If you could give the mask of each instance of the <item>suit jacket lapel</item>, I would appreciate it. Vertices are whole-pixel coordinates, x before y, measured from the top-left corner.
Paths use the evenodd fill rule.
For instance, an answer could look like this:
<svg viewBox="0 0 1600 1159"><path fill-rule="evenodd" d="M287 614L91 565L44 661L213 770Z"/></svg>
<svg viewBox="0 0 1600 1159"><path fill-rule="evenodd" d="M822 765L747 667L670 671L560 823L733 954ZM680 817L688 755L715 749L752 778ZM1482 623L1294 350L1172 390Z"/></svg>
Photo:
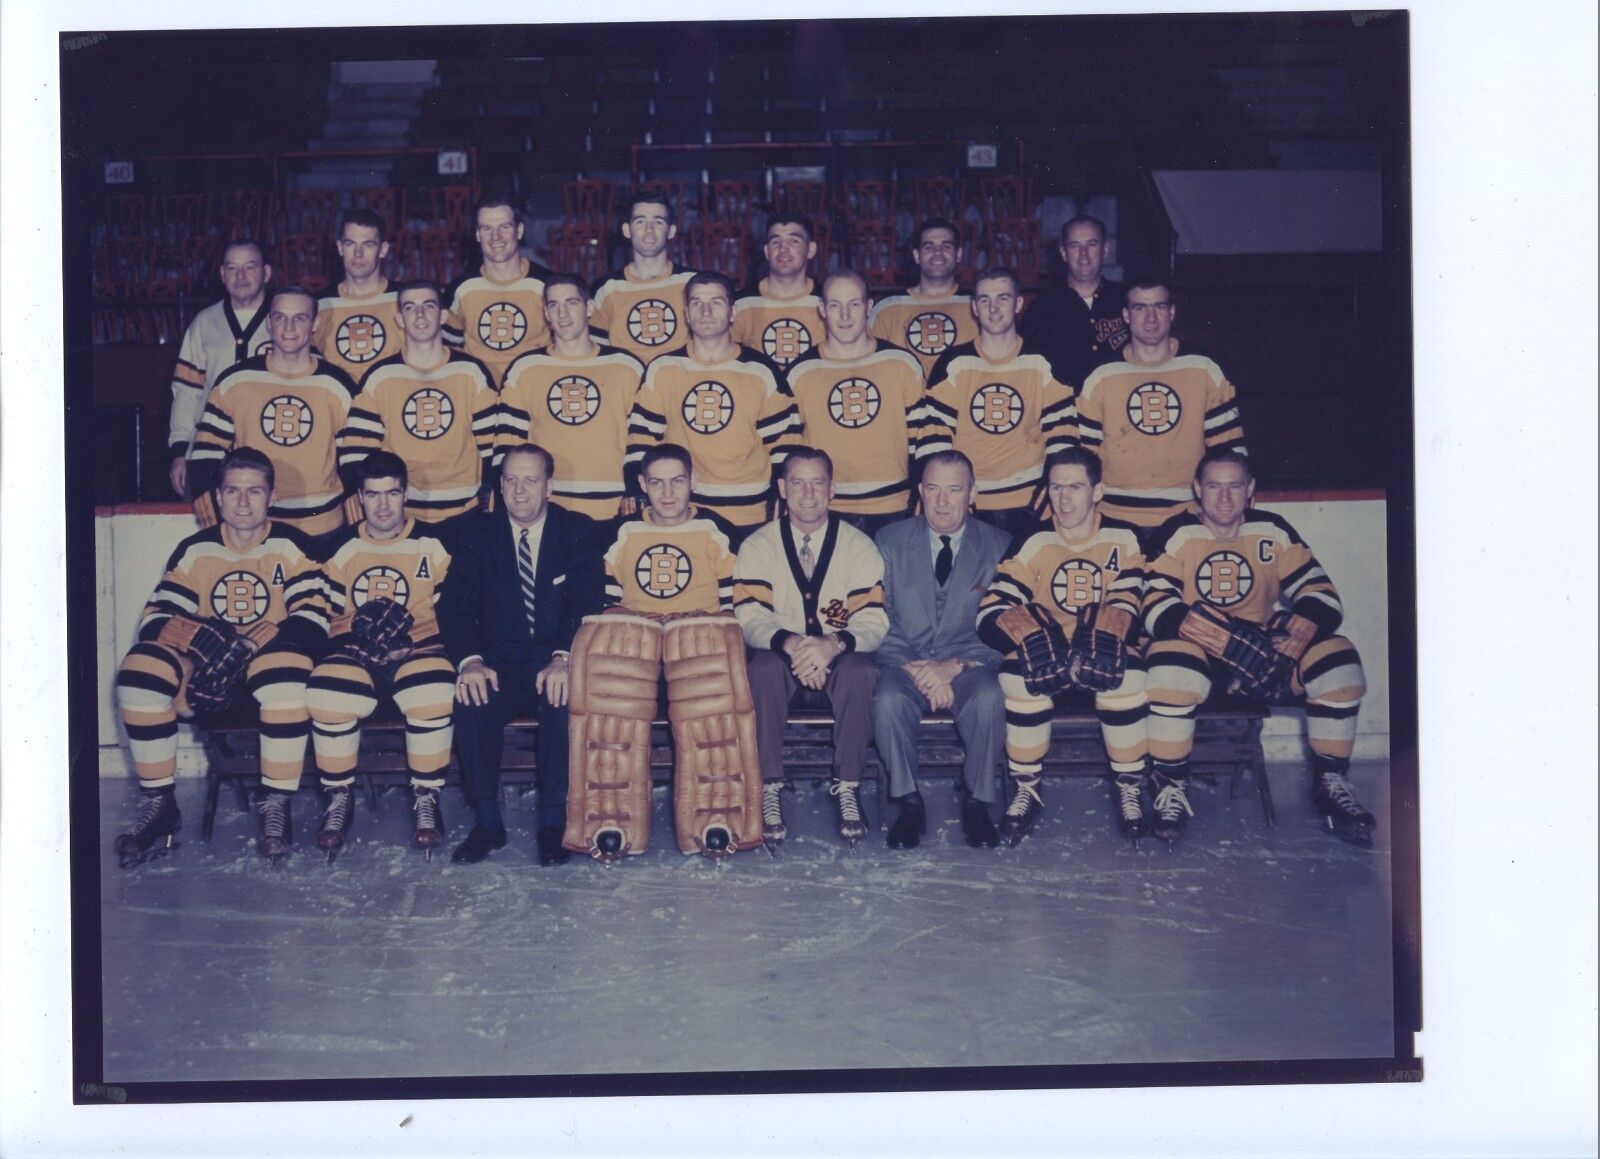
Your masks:
<svg viewBox="0 0 1600 1159"><path fill-rule="evenodd" d="M913 535L907 547L910 556L906 561L914 589L921 603L925 619L931 630L937 630L939 623L937 599L938 589L934 575L929 536L930 532L924 518L919 516L916 520Z"/></svg>

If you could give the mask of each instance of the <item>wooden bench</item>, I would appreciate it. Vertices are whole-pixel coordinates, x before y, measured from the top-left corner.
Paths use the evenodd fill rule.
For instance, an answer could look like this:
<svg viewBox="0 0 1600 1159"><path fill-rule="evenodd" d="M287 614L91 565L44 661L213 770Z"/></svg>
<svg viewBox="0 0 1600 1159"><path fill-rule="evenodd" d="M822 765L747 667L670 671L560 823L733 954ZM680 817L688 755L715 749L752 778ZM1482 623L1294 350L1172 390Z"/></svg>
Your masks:
<svg viewBox="0 0 1600 1159"><path fill-rule="evenodd" d="M1260 738L1268 710L1264 705L1235 701L1216 701L1203 704L1197 714L1192 774L1215 785L1217 776L1227 775L1232 799L1245 773L1254 773L1264 817L1272 825L1275 815ZM253 719L231 717L195 723L207 758L207 793L201 837L209 841L224 781L230 784L241 811L248 811L248 788L259 780L257 725ZM1046 775L1104 776L1108 771L1098 722L1088 703L1058 706L1044 767ZM363 725L361 760L358 775L370 809L377 809L380 784L403 784L409 776L405 760L403 720L381 712ZM831 716L826 712L792 711L784 733L784 770L791 779L820 780L832 777ZM918 733L919 778L960 777L965 753L951 716L942 713L926 716ZM526 793L535 787L535 720L518 718L507 726L501 778L502 792ZM653 723L650 763L654 783L671 782L673 757L670 729L664 718ZM870 748L864 779L872 781L879 807L874 816L882 818L886 778L875 749ZM309 760L303 784L315 785L316 774ZM449 778L459 785L459 773L453 758Z"/></svg>

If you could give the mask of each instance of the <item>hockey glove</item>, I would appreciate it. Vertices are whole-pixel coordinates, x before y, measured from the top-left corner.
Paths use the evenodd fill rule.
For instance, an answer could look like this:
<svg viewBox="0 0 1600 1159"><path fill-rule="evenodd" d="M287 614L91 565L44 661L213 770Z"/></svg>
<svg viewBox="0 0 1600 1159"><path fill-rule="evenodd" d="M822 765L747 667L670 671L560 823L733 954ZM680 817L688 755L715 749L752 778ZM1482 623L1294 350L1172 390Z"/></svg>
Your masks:
<svg viewBox="0 0 1600 1159"><path fill-rule="evenodd" d="M243 636L234 636L216 659L202 663L197 660L187 688L187 698L191 707L202 712L217 712L225 708L244 679L248 665L256 650L251 641Z"/></svg>
<svg viewBox="0 0 1600 1159"><path fill-rule="evenodd" d="M1312 620L1291 612L1279 611L1272 616L1268 624L1268 631L1274 647L1297 663L1304 655L1317 634L1318 628Z"/></svg>
<svg viewBox="0 0 1600 1159"><path fill-rule="evenodd" d="M1077 623L1070 645L1070 665L1073 683L1092 691L1103 691L1116 687L1124 678L1126 662L1125 636L1134 619L1126 609L1110 606L1090 604L1080 609Z"/></svg>
<svg viewBox="0 0 1600 1159"><path fill-rule="evenodd" d="M196 670L220 662L235 636L233 627L226 622L212 619L202 620L183 615L173 615L162 626L154 641L172 648L190 657Z"/></svg>
<svg viewBox="0 0 1600 1159"><path fill-rule="evenodd" d="M1276 648L1267 630L1251 622L1227 616L1203 602L1193 604L1179 628L1179 637L1195 644L1219 661L1234 677L1228 691L1252 700L1271 700L1280 697L1287 688L1295 663L1293 659Z"/></svg>
<svg viewBox="0 0 1600 1159"><path fill-rule="evenodd" d="M360 606L352 618L349 635L344 644L345 650L353 653L369 667L379 667L388 663L392 654L397 651L409 651L412 645L409 633L415 620L403 605L390 598L371 599Z"/></svg>
<svg viewBox="0 0 1600 1159"><path fill-rule="evenodd" d="M1008 609L1000 615L997 624L1018 645L1017 654L1026 690L1033 695L1052 696L1073 682L1072 663L1069 643L1059 623L1037 604L1027 604Z"/></svg>

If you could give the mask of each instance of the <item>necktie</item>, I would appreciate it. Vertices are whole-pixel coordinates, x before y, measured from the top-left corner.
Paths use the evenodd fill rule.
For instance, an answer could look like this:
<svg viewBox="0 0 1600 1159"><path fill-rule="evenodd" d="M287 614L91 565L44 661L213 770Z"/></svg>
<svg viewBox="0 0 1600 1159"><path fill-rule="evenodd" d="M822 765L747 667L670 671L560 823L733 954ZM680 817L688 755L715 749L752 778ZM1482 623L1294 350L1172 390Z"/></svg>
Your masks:
<svg viewBox="0 0 1600 1159"><path fill-rule="evenodd" d="M530 544L528 529L520 530L517 554L518 558L518 568L522 599L526 612L530 633L535 631L534 561Z"/></svg>
<svg viewBox="0 0 1600 1159"><path fill-rule="evenodd" d="M812 577L816 563L814 554L811 548L811 535L805 534L802 538L802 546L798 557L802 569L807 579Z"/></svg>
<svg viewBox="0 0 1600 1159"><path fill-rule="evenodd" d="M944 587L950 575L953 564L953 553L951 547L951 537L947 535L939 535L941 546L935 561L935 578L940 587Z"/></svg>

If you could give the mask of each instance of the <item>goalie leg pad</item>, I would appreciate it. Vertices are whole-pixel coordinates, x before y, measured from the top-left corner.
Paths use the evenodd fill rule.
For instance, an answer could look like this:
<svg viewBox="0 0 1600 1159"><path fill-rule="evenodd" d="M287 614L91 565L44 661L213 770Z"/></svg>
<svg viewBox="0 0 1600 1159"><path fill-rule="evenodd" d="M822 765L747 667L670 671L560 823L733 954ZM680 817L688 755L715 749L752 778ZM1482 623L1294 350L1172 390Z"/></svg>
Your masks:
<svg viewBox="0 0 1600 1159"><path fill-rule="evenodd" d="M643 616L605 614L585 618L573 641L569 689L569 775L564 848L607 861L646 851L650 828L650 729L656 710L662 634L658 622Z"/></svg>
<svg viewBox="0 0 1600 1159"><path fill-rule="evenodd" d="M173 784L178 743L177 700L190 672L189 660L171 649L154 642L142 642L134 645L119 668L116 684L116 697L121 718L129 737L131 754L141 785L149 789Z"/></svg>
<svg viewBox="0 0 1600 1159"><path fill-rule="evenodd" d="M679 851L708 853L716 856L762 844L762 786L753 701L749 684L742 632L733 616L693 616L669 623L663 637L675 758L674 817Z"/></svg>

